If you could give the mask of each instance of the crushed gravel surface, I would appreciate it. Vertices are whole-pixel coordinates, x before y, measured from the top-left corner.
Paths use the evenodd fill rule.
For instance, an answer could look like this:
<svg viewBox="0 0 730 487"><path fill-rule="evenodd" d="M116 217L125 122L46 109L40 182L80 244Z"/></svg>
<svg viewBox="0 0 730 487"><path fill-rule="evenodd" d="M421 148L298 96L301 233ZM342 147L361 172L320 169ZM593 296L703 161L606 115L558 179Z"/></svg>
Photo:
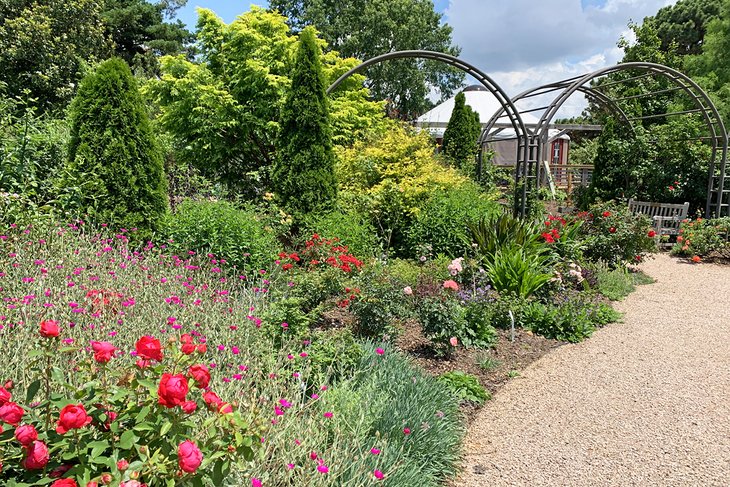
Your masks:
<svg viewBox="0 0 730 487"><path fill-rule="evenodd" d="M640 267L658 282L640 287L616 307L625 314L623 322L601 329L584 343L559 347L523 370L521 375L504 386L473 422L464 443L463 475L452 484L460 486L730 486L730 267L708 264L694 265L660 254Z"/></svg>

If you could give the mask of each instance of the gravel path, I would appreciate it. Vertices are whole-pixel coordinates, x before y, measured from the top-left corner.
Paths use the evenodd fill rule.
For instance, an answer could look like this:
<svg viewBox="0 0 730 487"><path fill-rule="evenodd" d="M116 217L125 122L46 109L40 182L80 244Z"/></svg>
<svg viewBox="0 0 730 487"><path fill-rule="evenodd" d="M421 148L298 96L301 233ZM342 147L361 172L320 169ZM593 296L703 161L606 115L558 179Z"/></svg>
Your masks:
<svg viewBox="0 0 730 487"><path fill-rule="evenodd" d="M625 314L624 323L609 325L581 344L563 346L539 359L501 389L475 420L465 441L465 459L462 477L454 483L458 486L711 486L730 487L730 266L690 265L661 254L641 266L657 283L640 287L616 307Z"/></svg>

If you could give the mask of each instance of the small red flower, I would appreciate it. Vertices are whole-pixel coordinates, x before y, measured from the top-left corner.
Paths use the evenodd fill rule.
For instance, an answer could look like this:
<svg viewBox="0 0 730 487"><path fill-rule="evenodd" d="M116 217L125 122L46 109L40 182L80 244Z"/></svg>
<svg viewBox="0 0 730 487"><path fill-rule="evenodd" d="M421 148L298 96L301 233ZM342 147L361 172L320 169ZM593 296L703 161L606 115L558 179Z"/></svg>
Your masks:
<svg viewBox="0 0 730 487"><path fill-rule="evenodd" d="M650 238L654 238L656 236L656 232L654 230L650 230L647 235Z"/></svg>
<svg viewBox="0 0 730 487"><path fill-rule="evenodd" d="M87 413L83 405L81 404L69 404L60 410L59 418L56 429L57 434L64 434L72 429L79 429L89 424L93 420Z"/></svg>
<svg viewBox="0 0 730 487"><path fill-rule="evenodd" d="M13 425L17 425L21 420L25 412L22 407L17 404L13 402L6 402L4 405L0 406L0 420L8 424Z"/></svg>
<svg viewBox="0 0 730 487"><path fill-rule="evenodd" d="M190 367L189 372L189 376L195 380L197 386L202 389L206 389L208 387L211 377L209 370L205 365L197 364Z"/></svg>
<svg viewBox="0 0 730 487"><path fill-rule="evenodd" d="M161 378L158 388L158 403L168 408L172 408L182 404L185 402L188 389L187 379L181 374L172 375L168 373L164 373Z"/></svg>
<svg viewBox="0 0 730 487"><path fill-rule="evenodd" d="M113 358L114 354L117 349L112 344L108 342L104 342L92 341L92 348L94 352L94 358L97 362L102 363L107 363Z"/></svg>
<svg viewBox="0 0 730 487"><path fill-rule="evenodd" d="M135 349L138 355L139 356L145 359L155 360L159 362L163 360L163 353L160 341L150 336L143 336L135 343Z"/></svg>
<svg viewBox="0 0 730 487"><path fill-rule="evenodd" d="M603 217L607 218L611 216L611 212L609 211L604 211L602 214Z"/></svg>
<svg viewBox="0 0 730 487"><path fill-rule="evenodd" d="M60 330L57 321L53 320L43 320L40 324L40 335L46 338L50 338L59 336Z"/></svg>

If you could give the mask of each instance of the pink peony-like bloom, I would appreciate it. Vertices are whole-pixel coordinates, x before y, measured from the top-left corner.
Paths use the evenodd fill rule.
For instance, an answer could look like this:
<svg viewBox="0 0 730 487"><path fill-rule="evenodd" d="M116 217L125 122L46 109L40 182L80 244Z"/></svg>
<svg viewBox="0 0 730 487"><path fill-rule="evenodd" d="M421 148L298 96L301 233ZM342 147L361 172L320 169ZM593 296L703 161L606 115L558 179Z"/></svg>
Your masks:
<svg viewBox="0 0 730 487"><path fill-rule="evenodd" d="M455 281L451 280L445 280L443 284L443 288L446 289L450 289L456 291L458 291L459 287L457 283Z"/></svg>
<svg viewBox="0 0 730 487"><path fill-rule="evenodd" d="M112 345L111 343L107 342L92 341L91 343L94 354L94 359L99 363L103 364L107 363L112 359L117 348Z"/></svg>
<svg viewBox="0 0 730 487"><path fill-rule="evenodd" d="M403 288L403 293L408 296L413 295L413 291L411 287L409 286L407 286Z"/></svg>
<svg viewBox="0 0 730 487"><path fill-rule="evenodd" d="M25 456L22 462L23 467L28 470L36 470L43 469L47 464L49 460L49 452L47 447L44 442L36 440L25 450Z"/></svg>
<svg viewBox="0 0 730 487"><path fill-rule="evenodd" d="M60 333L60 328L59 330L58 322L54 320L43 320L40 324L40 335L46 338L58 337Z"/></svg>
<svg viewBox="0 0 730 487"><path fill-rule="evenodd" d="M178 464L181 470L188 473L192 473L196 472L203 459L202 453L193 441L187 440L179 444L178 449Z"/></svg>
<svg viewBox="0 0 730 487"><path fill-rule="evenodd" d="M17 425L23 417L25 410L17 404L13 402L7 402L0 407L0 420L8 424L13 425Z"/></svg>
<svg viewBox="0 0 730 487"><path fill-rule="evenodd" d="M403 429L403 433L406 435L410 435L411 433L411 432L410 428L406 427Z"/></svg>
<svg viewBox="0 0 730 487"><path fill-rule="evenodd" d="M38 433L33 425L23 425L16 428L15 433L15 437L18 441L23 447L29 447L32 443L38 439Z"/></svg>
<svg viewBox="0 0 730 487"><path fill-rule="evenodd" d="M163 406L170 408L183 404L186 400L186 396L188 392L188 386L187 379L181 374L172 375L168 373L163 373L158 388L158 403Z"/></svg>
<svg viewBox="0 0 730 487"><path fill-rule="evenodd" d="M458 346L458 340L456 337L451 337L449 340L449 344L450 342L451 346L456 347Z"/></svg>
<svg viewBox="0 0 730 487"><path fill-rule="evenodd" d="M150 336L143 336L135 343L135 349L138 355L144 359L156 360L160 363L163 359L163 353L160 341Z"/></svg>

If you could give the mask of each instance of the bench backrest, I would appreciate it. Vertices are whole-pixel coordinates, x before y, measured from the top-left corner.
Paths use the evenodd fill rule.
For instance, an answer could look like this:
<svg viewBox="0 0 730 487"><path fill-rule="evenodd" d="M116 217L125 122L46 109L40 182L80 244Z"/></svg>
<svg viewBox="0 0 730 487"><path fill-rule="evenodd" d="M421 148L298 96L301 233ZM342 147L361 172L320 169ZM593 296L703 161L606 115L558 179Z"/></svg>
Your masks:
<svg viewBox="0 0 730 487"><path fill-rule="evenodd" d="M674 217L680 220L687 218L689 209L689 203L679 204L647 202L630 199L628 205L630 211L647 215L651 217Z"/></svg>

